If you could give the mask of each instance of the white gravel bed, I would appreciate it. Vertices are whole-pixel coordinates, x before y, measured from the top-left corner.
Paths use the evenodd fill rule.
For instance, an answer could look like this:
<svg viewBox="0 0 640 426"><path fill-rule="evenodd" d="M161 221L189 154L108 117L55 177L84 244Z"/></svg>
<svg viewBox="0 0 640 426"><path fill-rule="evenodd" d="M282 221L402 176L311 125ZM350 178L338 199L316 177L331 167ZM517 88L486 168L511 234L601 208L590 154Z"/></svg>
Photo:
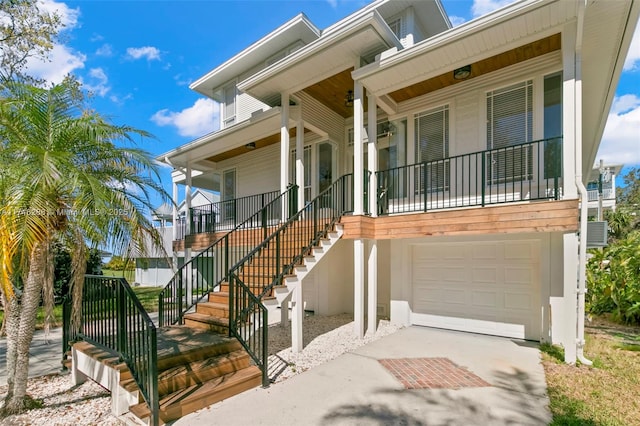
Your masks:
<svg viewBox="0 0 640 426"><path fill-rule="evenodd" d="M352 314L344 314L333 316L306 316L303 323L305 349L296 354L291 351L290 325L285 326L277 325L269 328L270 376L277 374L276 383L333 359L346 352L352 351L363 345L395 332L401 327L392 325L386 320L379 321L377 332L362 339L354 338ZM105 426L120 425L124 424L110 413L110 392L90 380L79 386L71 386L70 375L50 375L29 379L28 394L37 399L42 399L44 404L43 408L35 409L21 415L13 416L0 420L0 426L72 426L86 425ZM3 385L0 389L0 407L8 388Z"/></svg>
<svg viewBox="0 0 640 426"><path fill-rule="evenodd" d="M109 392L94 382L88 381L78 386L72 386L69 375L50 375L29 379L27 393L37 399L42 399L44 404L43 408L31 410L23 414L10 416L0 421L0 426L24 426L28 425L55 426L82 425L107 426L124 424L111 414L111 400ZM0 388L0 398L4 399L8 387L4 386Z"/></svg>

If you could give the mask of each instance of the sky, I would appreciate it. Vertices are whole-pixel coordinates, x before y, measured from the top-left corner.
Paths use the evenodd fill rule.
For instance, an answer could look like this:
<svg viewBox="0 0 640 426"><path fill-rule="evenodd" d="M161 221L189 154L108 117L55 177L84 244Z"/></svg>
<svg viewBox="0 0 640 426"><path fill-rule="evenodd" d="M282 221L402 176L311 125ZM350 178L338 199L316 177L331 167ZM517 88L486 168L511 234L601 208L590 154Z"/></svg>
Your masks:
<svg viewBox="0 0 640 426"><path fill-rule="evenodd" d="M57 84L69 73L75 75L91 95L91 107L117 124L127 124L150 132L156 137L142 142L141 147L157 156L218 128L219 105L189 89L191 83L299 13L304 12L317 27L324 28L364 6L368 0L323 0L301 1L269 0L201 0L195 1L139 0L135 1L103 0L65 1L41 0L43 8L60 13L65 26L47 61L29 61L29 73ZM609 163L624 163L627 167L640 165L640 25L636 31L622 74L597 158ZM511 0L441 0L454 27L507 4ZM171 185L170 169L162 169L161 179L169 194Z"/></svg>

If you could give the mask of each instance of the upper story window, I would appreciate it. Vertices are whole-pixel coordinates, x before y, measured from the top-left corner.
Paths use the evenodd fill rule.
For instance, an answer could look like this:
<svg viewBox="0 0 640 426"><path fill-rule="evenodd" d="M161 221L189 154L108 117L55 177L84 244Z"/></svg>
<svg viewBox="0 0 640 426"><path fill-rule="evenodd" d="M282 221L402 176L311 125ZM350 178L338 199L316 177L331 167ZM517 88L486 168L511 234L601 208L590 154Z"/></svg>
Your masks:
<svg viewBox="0 0 640 426"><path fill-rule="evenodd" d="M490 155L487 167L487 181L494 184L524 180L531 180L533 176L533 151L531 145L521 145L533 140L533 82L529 80L508 87L492 91L487 93L487 149L493 150Z"/></svg>
<svg viewBox="0 0 640 426"><path fill-rule="evenodd" d="M417 191L421 192L425 191L430 192L447 190L449 186L449 162L447 159L449 156L449 110L448 106L443 106L423 113L416 116L415 121L415 143L416 163L423 163L419 179Z"/></svg>
<svg viewBox="0 0 640 426"><path fill-rule="evenodd" d="M224 88L224 128L234 124L236 119L236 88L235 84L230 84Z"/></svg>

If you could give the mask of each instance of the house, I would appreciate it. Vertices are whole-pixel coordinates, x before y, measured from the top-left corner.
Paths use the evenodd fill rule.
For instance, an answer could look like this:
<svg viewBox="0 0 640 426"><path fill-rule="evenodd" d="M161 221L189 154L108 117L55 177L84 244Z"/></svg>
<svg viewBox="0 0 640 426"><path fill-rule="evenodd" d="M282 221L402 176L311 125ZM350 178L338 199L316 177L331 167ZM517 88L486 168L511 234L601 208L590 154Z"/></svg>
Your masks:
<svg viewBox="0 0 640 426"><path fill-rule="evenodd" d="M604 164L601 160L599 165L591 170L586 184L588 192L588 216L602 221L604 211L609 210L615 211L616 207L616 176L619 176L624 166L623 164Z"/></svg>
<svg viewBox="0 0 640 426"><path fill-rule="evenodd" d="M133 256L135 263L135 285L150 286L164 286L174 275L178 267L184 263L184 253L173 250L173 240L184 238L185 230L186 204L183 200L177 207L177 220L174 221L172 207L165 203L152 212L152 219L163 243L162 248L153 248L150 240L146 245L148 250L144 255L137 253ZM219 200L219 195L198 189L192 192L191 203L191 209L197 211L208 208Z"/></svg>
<svg viewBox="0 0 640 426"><path fill-rule="evenodd" d="M231 337L252 359L244 384L235 382L241 374L221 381L238 392L258 384L269 385L268 323L291 320L292 350L301 350L305 309L321 315L352 312L356 339L375 330L378 316L388 316L393 323L419 325L559 344L565 348L565 361L590 363L584 356L584 309L588 183L609 110L640 11L639 1L522 0L453 28L439 0L376 0L327 28L319 29L301 13L192 83L191 89L221 103L220 128L158 157L173 167L173 197L185 201L185 234L176 236L172 247L186 259L160 295L159 322L218 331ZM191 410L227 397L196 386L184 394ZM169 421L185 411L165 383L159 415ZM221 192L221 201L206 208L193 209L193 188ZM172 211L173 224L180 218L177 208ZM158 372L150 360L146 372ZM144 395L152 407L158 399Z"/></svg>
<svg viewBox="0 0 640 426"><path fill-rule="evenodd" d="M220 129L160 156L176 168L173 175L174 194L179 186L219 190L224 201L276 191L283 193L295 183L298 212L342 177L349 174L349 196L353 198L352 211L339 215L341 234L323 259L290 292L296 330L296 310L312 310L320 314L353 312L358 337L375 328L376 316L389 316L394 323L432 326L564 345L567 363L582 357L585 247L579 237L586 223L588 192L586 188L622 66L638 17L639 4L633 1L593 2L554 0L521 0L453 29L439 1L376 1L323 30L316 27L302 13L195 81L190 88L221 103ZM210 241L202 240L200 246L185 244L186 257L192 257Z"/></svg>

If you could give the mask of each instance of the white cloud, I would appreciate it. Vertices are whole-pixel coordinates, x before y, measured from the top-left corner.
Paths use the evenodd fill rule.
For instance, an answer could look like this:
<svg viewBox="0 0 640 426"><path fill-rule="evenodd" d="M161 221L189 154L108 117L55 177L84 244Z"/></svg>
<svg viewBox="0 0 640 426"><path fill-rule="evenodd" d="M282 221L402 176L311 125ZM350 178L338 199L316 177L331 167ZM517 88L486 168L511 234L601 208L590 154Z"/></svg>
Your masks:
<svg viewBox="0 0 640 426"><path fill-rule="evenodd" d="M173 77L173 78L178 86L184 86L188 85L192 82L191 79L185 78L181 75L183 74L178 74Z"/></svg>
<svg viewBox="0 0 640 426"><path fill-rule="evenodd" d="M637 134L640 128L640 97L634 93L615 98L604 132L602 140L596 160L603 159L605 163L621 163L628 166L635 165L640 165L640 139Z"/></svg>
<svg viewBox="0 0 640 426"><path fill-rule="evenodd" d="M84 88L93 93L103 98L111 89L108 85L108 78L106 74L102 68L93 68L89 70L89 75L91 78L91 82L83 82Z"/></svg>
<svg viewBox="0 0 640 426"><path fill-rule="evenodd" d="M337 7L337 0L326 0L329 5L334 9L338 8Z"/></svg>
<svg viewBox="0 0 640 426"><path fill-rule="evenodd" d="M86 56L79 52L74 52L67 46L56 44L49 53L46 60L42 60L37 58L30 58L27 62L26 68L29 74L37 78L40 78L48 82L57 84L61 82L65 76L77 69L82 69L86 60Z"/></svg>
<svg viewBox="0 0 640 426"><path fill-rule="evenodd" d="M56 13L60 17L61 21L65 28L63 29L71 29L76 27L78 23L78 18L80 14L79 8L74 9L70 8L67 4L54 1L55 0L40 0L38 6L42 10L47 12L51 14Z"/></svg>
<svg viewBox="0 0 640 426"><path fill-rule="evenodd" d="M201 98L196 101L191 107L186 108L179 112L175 112L164 109L157 112L151 117L152 121L159 126L172 126L177 128L178 132L181 136L194 137L198 137L211 132L218 128L219 118L219 104L212 100Z"/></svg>
<svg viewBox="0 0 640 426"><path fill-rule="evenodd" d="M623 68L624 71L640 70L640 24L636 28Z"/></svg>
<svg viewBox="0 0 640 426"><path fill-rule="evenodd" d="M456 16L449 16L450 21L453 27L455 27L460 25L466 22L466 19L462 17Z"/></svg>
<svg viewBox="0 0 640 426"><path fill-rule="evenodd" d="M474 17L481 16L498 9L509 4L513 2L513 0L474 0L472 7L472 13Z"/></svg>
<svg viewBox="0 0 640 426"><path fill-rule="evenodd" d="M124 96L114 95L110 95L109 99L114 103L118 105L122 105L127 101L131 99L133 99L133 95L129 92L128 94Z"/></svg>
<svg viewBox="0 0 640 426"><path fill-rule="evenodd" d="M105 43L96 50L95 54L98 56L109 57L113 56L113 49L111 45L107 43Z"/></svg>
<svg viewBox="0 0 640 426"><path fill-rule="evenodd" d="M127 48L127 56L131 59L138 59L145 58L149 61L154 60L160 60L160 50L155 47L149 46L145 46L143 47L135 48L133 47Z"/></svg>

